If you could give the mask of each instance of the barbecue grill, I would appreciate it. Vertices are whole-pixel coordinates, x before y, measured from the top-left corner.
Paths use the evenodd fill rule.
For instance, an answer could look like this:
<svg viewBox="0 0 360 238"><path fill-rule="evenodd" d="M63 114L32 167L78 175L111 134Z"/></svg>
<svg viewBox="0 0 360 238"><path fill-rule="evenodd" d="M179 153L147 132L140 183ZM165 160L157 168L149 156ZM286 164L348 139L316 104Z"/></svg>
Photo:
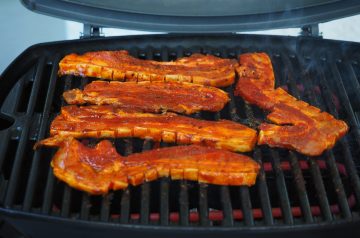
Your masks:
<svg viewBox="0 0 360 238"><path fill-rule="evenodd" d="M93 37L75 40L34 45L18 56L4 72L0 84L0 213L2 218L26 236L35 237L61 237L65 235L94 237L99 236L113 237L117 236L180 237L196 235L215 237L221 235L234 236L273 237L286 234L296 237L342 236L355 237L360 234L360 123L360 44L329 40L311 36L292 37L219 33L213 34L175 34L117 37ZM276 78L276 85L286 89L293 95L347 122L350 127L349 133L337 142L334 148L317 157L307 157L292 151L281 149L271 149L266 146L256 146L254 151L247 154L261 164L261 170L254 187L222 186L202 184L186 181L172 181L166 178L100 196L92 196L73 189L53 177L50 161L56 150L47 148L33 151L35 142L48 136L50 122L65 104L61 94L66 90L83 87L94 79L71 76L58 77L58 61L67 54L101 50L113 50L124 49L137 58L167 61L197 53L210 54L226 58L236 58L239 54L247 52L267 52L271 58ZM217 113L202 112L191 116L209 120L228 119L256 128L265 118L264 111L233 95L233 85L224 89L232 99L223 110ZM337 6L333 1L322 1L328 11L315 18L314 12L320 5L319 1L305 1L311 5L303 13L305 19L290 19L291 26L307 25L307 29L317 30L312 26L314 22L334 18L335 11L342 16L358 11L360 4L355 1L340 1ZM86 11L78 18L70 13L79 10L74 7L65 11L69 18L111 26L121 21L128 22L125 26L143 30L143 21L136 22L135 9L112 18L107 14L97 15L99 19L88 18L93 12ZM171 25L187 24L193 16L184 16L181 22L178 15L183 9L176 9L168 17L161 14L154 5L145 19L153 19L154 30L168 30ZM127 138L113 140L118 152L124 155L151 149L155 144L149 140ZM28 8L62 16L56 12L61 4L73 4L79 8L91 9L88 5L76 5L76 1L48 1L56 4L47 8L42 5L44 1L23 1ZM225 24L228 17L237 23L226 30L242 29L242 16L217 16L219 25ZM259 17L252 15L255 30L261 28L261 23L267 12ZM216 21L211 21L206 25L204 20L203 30L209 32L214 31ZM87 24L88 33L84 36L95 36L99 28ZM153 16L157 15L170 19L166 24ZM193 24L188 31L200 31L199 24ZM175 32L185 31L180 26ZM173 146L162 142L160 146ZM272 20L276 21L276 13Z"/></svg>

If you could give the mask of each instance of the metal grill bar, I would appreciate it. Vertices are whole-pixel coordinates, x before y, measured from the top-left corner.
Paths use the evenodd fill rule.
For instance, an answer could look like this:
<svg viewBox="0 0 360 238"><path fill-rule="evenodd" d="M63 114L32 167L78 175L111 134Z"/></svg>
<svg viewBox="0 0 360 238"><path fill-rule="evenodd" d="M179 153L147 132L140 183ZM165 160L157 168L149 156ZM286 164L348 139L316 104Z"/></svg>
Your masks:
<svg viewBox="0 0 360 238"><path fill-rule="evenodd" d="M1 140L0 147L0 171L4 170L3 169L3 164L6 157L7 152L9 148L11 137L11 130L7 129L9 130L2 130L0 133L0 142ZM9 111L10 115L14 115L14 113L19 104L20 98L18 96L13 99L12 103L8 105L11 108L6 108L8 112ZM6 193L7 186L9 182L2 179L1 178L0 187L0 194L2 194L2 196L0 196L0 202L3 203L5 193ZM13 90L15 91L14 93L15 95L19 95L23 93L24 87L24 80L20 80L14 88ZM0 108L3 109L5 108Z"/></svg>
<svg viewBox="0 0 360 238"><path fill-rule="evenodd" d="M88 220L90 211L90 205L91 207L89 196L87 193L83 193L82 196L81 208L80 213L80 218L84 220Z"/></svg>
<svg viewBox="0 0 360 238"><path fill-rule="evenodd" d="M349 207L347 199L341 179L335 162L333 152L331 151L327 151L326 154L326 159L327 165L330 171L334 186L337 193L340 204L341 209L343 213L344 217L348 218L351 217L351 213ZM314 89L314 85L313 85L311 80L308 79L308 77L305 77L306 87L310 87L307 91L311 93L310 102L313 105L315 105L324 111L325 109L323 105L325 105L324 102L320 103L313 91ZM327 100L325 100L329 102L332 101L330 95L324 94L324 96L327 96ZM320 75L321 80L319 81L323 81L325 80L323 72L320 72L321 76ZM327 85L320 84L324 88L322 89L327 88ZM333 111L334 113L334 107L331 107ZM336 114L332 114L337 117L337 112ZM327 91L329 90L324 90Z"/></svg>
<svg viewBox="0 0 360 238"><path fill-rule="evenodd" d="M200 220L200 224L203 225L209 225L209 213L207 192L208 186L207 184L199 184L199 206ZM196 113L192 116L194 116L194 118L201 119L201 113Z"/></svg>
<svg viewBox="0 0 360 238"><path fill-rule="evenodd" d="M60 215L62 216L60 217L68 217L70 213L70 206L72 194L71 189L69 186L65 185L64 188L64 194L62 200L61 211Z"/></svg>
<svg viewBox="0 0 360 238"><path fill-rule="evenodd" d="M129 224L133 223L169 225L170 220L173 223L179 222L179 226L188 226L197 224L201 226L231 226L238 225L242 226L271 225L282 219L286 224L302 223L300 219L294 221L294 217L302 219L307 223L314 223L321 211L324 220L331 221L341 212L342 217L351 220L354 202L351 202L353 190L358 203L360 199L360 184L348 138L343 138L340 143L347 172L336 162L337 150L328 152L324 157L327 163L318 163L318 158L308 158L311 176L314 183L319 205L310 203L310 195L302 173L308 169L301 157L294 152L287 152L291 165L282 163L283 153L279 154L275 148L270 150L272 157L272 164L268 163L267 149L262 151L258 146L253 153L253 158L261 164L263 159L266 163L262 164L255 188L259 199L253 197L253 188L244 187L234 188L201 184L193 186L187 181L174 182L167 178L163 178L158 182L142 184L140 188L134 190L131 186L123 191L112 192L102 198L94 199L85 193L78 193L67 186L55 186L52 172L49 168L42 207L42 212L66 218L72 216L88 220L91 212L91 220L99 220L104 222L117 221L118 213L120 223ZM131 54L141 58L168 61L170 57L174 59L197 52L208 53L223 57L234 57L239 54L239 50L229 51L225 46L215 47L210 43L204 47L192 47L180 45L176 48L141 46L141 48L131 47ZM201 113L194 117L217 120L222 117L256 128L259 122L258 116L261 115L261 111L241 102L237 106L233 93L233 88L229 87L227 90L231 99L228 106L220 113ZM301 62L296 66L297 55L288 55L283 53L285 48L281 47L278 54L271 57L278 62L277 68L284 69L280 78L285 81L293 96L300 98L303 93L298 88L300 69L309 67ZM31 212L34 201L38 169L38 161L42 156L42 151L36 151L31 166L22 209ZM46 132L46 127L54 91L57 67L53 67L40 123L38 139L43 138ZM310 88L309 98L327 107L334 116L338 116L331 98L331 91L327 85L326 79L323 75L320 79L324 101L314 96L311 82L304 85ZM334 84L340 84L344 88L338 87L342 93L338 94L343 102L349 105L343 109L348 115L353 124L358 126L352 106L349 101L346 89L343 84L345 79L340 69L336 68L328 71L341 78ZM65 78L65 91L75 85L82 88L87 84L89 79L85 78L74 78L70 76ZM332 193L327 194L328 184L322 171L328 172L333 183L333 187L337 193L338 204L333 204ZM287 175L292 177L299 201L290 199L287 193L289 188ZM133 146L138 148L137 140L125 139L125 154L133 153ZM213 210L209 210L209 205L213 207L213 198L209 197L213 191L208 188L214 189L220 193L220 198ZM280 207L272 207L271 200L274 191L278 194ZM350 78L356 81L356 74L348 61L345 66L345 70L353 74ZM170 199L174 194L179 196L176 210L170 213L174 208ZM275 181L265 175L265 169L274 171ZM360 146L359 129L349 135L354 136ZM349 188L346 180L339 176L349 176L353 187ZM194 191L198 194L198 200L194 202L190 197ZM150 149L149 141L145 141L142 150ZM62 188L63 196L56 200L55 195L59 193ZM79 199L81 203L80 208L75 208ZM359 86L359 82L352 82L355 88ZM247 51L261 51L250 47ZM131 202L140 195L139 202ZM57 65L58 57L53 63ZM168 145L162 142L161 147ZM274 182L276 186L268 186ZM0 155L0 162L4 153ZM132 198L131 191L135 191ZM56 208L61 208L60 213ZM75 198L80 194L80 198Z"/></svg>
<svg viewBox="0 0 360 238"><path fill-rule="evenodd" d="M321 172L315 158L308 157L308 162L310 166L310 171L313 179L319 202L319 203L322 213L323 216L326 221L330 221L332 220L332 216L329 204L326 193L324 184L321 176Z"/></svg>
<svg viewBox="0 0 360 238"><path fill-rule="evenodd" d="M346 72L348 72L349 79L348 81L351 85L355 92L360 92L360 83L357 79L357 77L353 67L353 64L350 63L348 59L346 59L343 63L346 70ZM352 96L355 96L357 102L360 102L360 94L358 93Z"/></svg>
<svg viewBox="0 0 360 238"><path fill-rule="evenodd" d="M3 130L5 131L1 131L0 138L1 138L0 149L0 170L3 166L3 165L7 149L8 149L10 140L10 130ZM13 100L11 104L9 104L10 108L7 108L7 111L9 111L9 113L13 115L15 111L19 104L20 98L20 97L16 96L18 97L14 97L14 102ZM23 92L24 88L24 84L25 84L24 80L20 80L14 88L13 90L15 91L14 94L17 95L21 95Z"/></svg>
<svg viewBox="0 0 360 238"><path fill-rule="evenodd" d="M240 194L242 211L243 213L244 222L246 226L253 226L254 224L253 216L252 212L252 208L249 191L248 187L241 186L239 190Z"/></svg>
<svg viewBox="0 0 360 238"><path fill-rule="evenodd" d="M354 191L357 204L360 204L360 181L359 176L356 170L355 164L349 148L349 144L346 138L343 138L340 142L342 146L345 163L346 170L351 181L352 187Z"/></svg>
<svg viewBox="0 0 360 238"><path fill-rule="evenodd" d="M288 196L287 188L286 187L284 175L280 165L280 160L278 152L274 150L271 150L271 154L273 159L272 163L273 165L273 169L275 173L276 184L278 195L285 224L292 224L294 223L291 210L290 203Z"/></svg>
<svg viewBox="0 0 360 238"><path fill-rule="evenodd" d="M355 117L355 115L351 105L349 97L344 86L342 77L339 71L335 62L330 62L330 69L335 78L334 82L338 91L341 101L345 110L348 115L348 118L347 118L350 123L350 128L351 126L352 131L355 135L356 142L360 147L360 129Z"/></svg>
<svg viewBox="0 0 360 238"><path fill-rule="evenodd" d="M70 211L70 204L71 200L72 188L65 184L63 192L62 204L61 209L61 215L63 215L63 213L66 217L69 215ZM66 91L70 89L71 87L71 82L73 79L73 77L66 77L65 82L64 91ZM61 107L65 106L66 103L63 97L61 97ZM69 80L69 83L66 81Z"/></svg>
<svg viewBox="0 0 360 238"><path fill-rule="evenodd" d="M242 208L244 219L245 224L248 225L254 225L254 223L252 211L251 201L248 187L241 187L239 190L241 201ZM231 120L236 121L234 122L239 122L239 118L237 115L237 110L234 101L233 89L232 87L227 90L228 94L229 93L231 100L229 103L229 112Z"/></svg>
<svg viewBox="0 0 360 238"><path fill-rule="evenodd" d="M347 95L345 88L343 84L343 79L340 74L336 64L332 62L330 66L333 70L332 73L336 77L335 81L337 89L338 89L342 104L343 104L351 122L351 130L354 134L358 145L360 145L359 125L357 124L352 107L349 101L349 97ZM359 176L357 173L355 163L350 151L350 146L347 137L345 137L340 140L340 142L345 156L344 157L346 169L350 177L354 190L356 198L358 203L360 203L360 181ZM324 77L320 77L320 83L324 89L326 97L332 99L331 94ZM336 117L338 117L338 114L334 106L332 100L327 102L326 100L327 106L332 114ZM356 78L351 78L351 79L356 81ZM334 66L336 66L334 70L333 68ZM332 103L330 106L329 103Z"/></svg>
<svg viewBox="0 0 360 238"><path fill-rule="evenodd" d="M337 194L339 203L343 217L348 219L352 217L345 191L336 164L334 156L332 152L327 152L326 154L326 158L327 166L330 171L330 172L334 186L334 188Z"/></svg>
<svg viewBox="0 0 360 238"><path fill-rule="evenodd" d="M121 202L120 207L121 205L121 211L120 222L123 223L128 223L130 218L130 201L131 195L130 190L131 189L127 188L122 192ZM125 142L125 157L133 152L133 145L132 140L128 139L126 139Z"/></svg>
<svg viewBox="0 0 360 238"><path fill-rule="evenodd" d="M291 151L289 153L290 161L296 187L299 198L302 213L306 223L312 223L313 221L310 205L306 189L305 182L301 169L299 165L298 159L295 153Z"/></svg>
<svg viewBox="0 0 360 238"><path fill-rule="evenodd" d="M144 182L141 186L141 203L140 208L141 206L140 219L141 224L148 224L149 220L150 206L150 185L148 182ZM151 141L149 140L145 140L143 144L142 151L147 151L151 149L152 147Z"/></svg>
<svg viewBox="0 0 360 238"><path fill-rule="evenodd" d="M19 141L18 149L17 149L14 162L9 181L9 187L8 187L4 203L5 206L8 207L12 206L14 198L18 183L20 169L22 164L22 160L25 158L24 154L26 146L28 142L28 136L30 127L31 117L33 114L36 103L38 91L39 90L42 77L45 65L45 58L43 57L39 59L36 71L33 87L32 87L28 106L26 112L27 117L24 123Z"/></svg>
<svg viewBox="0 0 360 238"><path fill-rule="evenodd" d="M43 198L42 213L47 214L49 214L51 210L53 193L54 188L53 184L55 179L51 169L48 170L47 182L45 188L45 192Z"/></svg>
<svg viewBox="0 0 360 238"><path fill-rule="evenodd" d="M168 178L162 178L160 182L160 224L163 225L168 225L169 223L169 195L170 183ZM160 52L160 56L162 61L169 61L169 52L167 48L168 47L162 47ZM166 146L166 143L162 143L162 146Z"/></svg>
<svg viewBox="0 0 360 238"><path fill-rule="evenodd" d="M272 213L272 207L270 201L269 192L268 187L266 181L266 176L263 165L262 160L261 150L256 148L254 150L254 160L261 164L261 166L257 180L258 192L260 198L262 214L263 216L265 225L273 225L274 223L274 219Z"/></svg>
<svg viewBox="0 0 360 238"><path fill-rule="evenodd" d="M272 214L272 206L271 206L269 194L267 185L266 181L266 177L262 161L261 151L257 148L256 149L255 147L253 156L254 160L258 162L261 166L258 177L257 181L258 187L258 191L260 196L261 206L265 224L270 225L272 225L274 222ZM245 102L245 112L246 116L250 121L252 128L256 125L254 114L249 104ZM238 121L235 117L237 114L233 92L233 87L230 91L229 96L230 94L231 101L229 102L230 108L234 108L234 110L231 110L230 113L232 119ZM238 50L237 55L241 54Z"/></svg>
<svg viewBox="0 0 360 238"><path fill-rule="evenodd" d="M166 178L162 178L160 184L160 224L163 225L168 225L169 223L169 180Z"/></svg>
<svg viewBox="0 0 360 238"><path fill-rule="evenodd" d="M189 223L189 207L188 188L188 182L185 180L181 180L180 183L180 189L179 202L180 220L180 224L183 225L188 225Z"/></svg>
<svg viewBox="0 0 360 238"><path fill-rule="evenodd" d="M327 160L327 164L330 170L335 188L335 190L337 193L342 213L345 218L350 218L351 214L348 202L346 196L344 188L338 171L336 167L334 154L330 151L331 152L327 152L327 157L326 155ZM329 109L330 113L336 117L338 117L338 112L337 114L336 108L332 100L330 90L327 83L325 83L326 80L323 71L321 71L320 83L324 92L324 96L326 96L327 101L326 99L327 108ZM323 101L321 105L325 105ZM316 103L316 101L313 102Z"/></svg>
<svg viewBox="0 0 360 238"><path fill-rule="evenodd" d="M292 152L290 152L290 158L293 169L294 179L295 177L295 183L297 190L299 198L301 208L306 222L312 222L313 218L311 213L310 204L308 198L307 192L304 179L299 164L297 156ZM285 67L288 72L289 83L291 94L297 98L300 98L300 94L297 87L296 82L296 77L301 74L295 70L289 59L285 54L281 54L281 58L283 59ZM296 57L292 55L293 58Z"/></svg>
<svg viewBox="0 0 360 238"><path fill-rule="evenodd" d="M208 196L207 191L208 185L206 184L201 183L200 185L199 183L199 209L200 219L200 223L202 226L206 226L209 225L209 220L208 201Z"/></svg>
<svg viewBox="0 0 360 238"><path fill-rule="evenodd" d="M100 217L100 221L107 222L109 220L110 214L110 204L113 196L113 192L111 192L103 196L101 206Z"/></svg>
<svg viewBox="0 0 360 238"><path fill-rule="evenodd" d="M49 167L47 181L43 198L44 198L44 202L42 208L42 212L47 214L51 212L52 199L54 187L54 183L55 179L51 167ZM64 87L63 91L69 90L71 87L72 76L66 76L64 80L65 80ZM64 190L64 194L63 197L65 198L69 196L70 195L66 193L68 193L71 191L65 192L68 190ZM64 105L65 103L63 98L61 98L61 105Z"/></svg>
<svg viewBox="0 0 360 238"><path fill-rule="evenodd" d="M312 216L306 188L304 179L299 164L297 156L292 152L290 151L289 155L291 163L293 170L292 170L294 177L295 184L299 198L301 208L304 218L306 222L312 222L313 220ZM289 58L285 54L281 54L277 53L276 56L273 56L273 60L281 56L283 60L285 67L283 68L287 69L288 74L284 76L284 80L286 76L290 79L286 82L288 82L291 94L297 98L300 98L300 94L297 89L296 81L296 77L300 73L295 71L291 64ZM293 54L291 57L295 57Z"/></svg>
<svg viewBox="0 0 360 238"><path fill-rule="evenodd" d="M129 222L130 214L130 190L131 189L127 188L123 191L121 199L121 213L120 222L123 223L127 223Z"/></svg>
<svg viewBox="0 0 360 238"><path fill-rule="evenodd" d="M56 83L58 67L58 63L60 59L59 55L56 55L53 61L49 85L48 86L47 92L44 109L42 116L39 133L37 139L38 141L44 138L47 132L48 123L50 115L51 106L53 101L53 97ZM29 211L31 207L33 199L36 182L38 178L38 172L40 160L41 150L35 150L34 155L30 171L30 173L26 189L23 208L24 211Z"/></svg>
<svg viewBox="0 0 360 238"><path fill-rule="evenodd" d="M314 179L315 187L317 191L321 209L325 220L329 221L332 220L332 217L330 208L326 193L326 192L323 180L320 171L319 167L314 158L307 157L308 160L310 164L310 168L313 179ZM285 68L289 70L288 71L290 75L291 82L290 87L291 85L290 90L292 95L297 95L298 98L301 98L295 80L294 73L294 69L288 57L284 54L282 56L283 62L284 60ZM302 75L299 72L295 75Z"/></svg>
<svg viewBox="0 0 360 238"><path fill-rule="evenodd" d="M222 226L232 226L234 225L233 212L231 201L230 197L229 188L228 186L221 186L220 188L221 202L222 206L223 214Z"/></svg>

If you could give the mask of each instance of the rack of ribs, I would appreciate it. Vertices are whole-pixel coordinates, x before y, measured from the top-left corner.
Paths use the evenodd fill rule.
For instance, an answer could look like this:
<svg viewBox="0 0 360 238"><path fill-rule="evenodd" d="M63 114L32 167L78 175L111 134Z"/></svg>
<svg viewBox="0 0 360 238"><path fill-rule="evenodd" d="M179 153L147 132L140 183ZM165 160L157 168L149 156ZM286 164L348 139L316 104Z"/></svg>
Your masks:
<svg viewBox="0 0 360 238"><path fill-rule="evenodd" d="M259 130L258 145L266 144L272 147L279 147L293 149L303 154L311 156L316 156L322 154L324 150L332 148L338 139L345 135L348 130L348 126L344 121L335 119L332 115L306 103L293 97L281 88L274 89L275 85L275 79L271 61L268 55L264 53L248 53L239 56L239 66L235 69L240 77L235 89L235 95L240 96L250 103L260 107L271 112L266 118L275 124L264 123L260 125Z"/></svg>
<svg viewBox="0 0 360 238"><path fill-rule="evenodd" d="M189 83L169 82L120 82L95 81L85 86L84 90L76 89L67 91L63 94L65 101L69 104L79 104L112 105L120 108L131 109L141 112L150 112L154 113L170 111L179 113L190 114L204 110L216 112L221 110L229 100L228 94L217 88Z"/></svg>
<svg viewBox="0 0 360 238"><path fill-rule="evenodd" d="M174 81L187 82L218 87L224 87L233 84L235 77L235 72L234 67L237 63L236 60L224 59L210 55L194 54L189 57L184 57L173 61L165 62L161 62L150 60L144 60L132 57L124 50L118 51L106 51L88 52L82 55L74 54L67 55L59 62L59 75L70 74L80 76L94 77L111 80L130 81Z"/></svg>
<svg viewBox="0 0 360 238"><path fill-rule="evenodd" d="M196 144L240 152L244 152L251 151L256 143L257 135L256 131L241 124L227 120L211 121L206 121L178 115L173 113L156 114L132 112L128 112L109 106L84 106L80 107L72 105L63 107L60 114L52 122L50 128L50 135L53 136L38 143L50 145L67 137L84 138L84 137L99 138L135 137L157 141L170 142L180 144Z"/></svg>
<svg viewBox="0 0 360 238"><path fill-rule="evenodd" d="M131 185L135 186L148 181L152 181L162 177L170 177L174 180L183 179L197 181L201 183L205 183L221 185L245 185L250 186L255 184L257 174L260 166L249 157L227 151L210 148L194 145L162 148L134 154L124 157L117 153L115 148L110 141L106 140L101 141L93 149L72 138L69 138L56 145L59 149L52 159L51 166L56 177L73 187L91 194L104 194L111 190L116 190L123 189Z"/></svg>

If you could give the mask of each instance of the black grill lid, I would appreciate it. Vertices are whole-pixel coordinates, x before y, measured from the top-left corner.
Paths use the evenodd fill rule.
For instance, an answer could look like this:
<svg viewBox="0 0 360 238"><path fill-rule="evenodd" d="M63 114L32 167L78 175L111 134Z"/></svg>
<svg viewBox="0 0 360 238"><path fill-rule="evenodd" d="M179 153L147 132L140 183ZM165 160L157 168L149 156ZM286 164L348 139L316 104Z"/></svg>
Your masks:
<svg viewBox="0 0 360 238"><path fill-rule="evenodd" d="M21 0L24 6L32 11L61 18L98 26L115 27L150 31L171 32L232 32L278 28L297 27L324 22L360 13L360 0L240 0L134 0L104 0L100 1L96 0Z"/></svg>

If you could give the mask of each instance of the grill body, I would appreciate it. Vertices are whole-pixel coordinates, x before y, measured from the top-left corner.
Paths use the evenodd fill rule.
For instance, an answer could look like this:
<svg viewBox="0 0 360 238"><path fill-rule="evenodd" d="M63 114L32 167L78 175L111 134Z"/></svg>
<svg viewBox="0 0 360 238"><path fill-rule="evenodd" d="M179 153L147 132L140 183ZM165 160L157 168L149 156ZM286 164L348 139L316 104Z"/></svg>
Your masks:
<svg viewBox="0 0 360 238"><path fill-rule="evenodd" d="M360 234L360 129L359 125L360 111L360 44L311 38L246 35L163 35L118 37L102 39L89 39L40 44L27 49L6 69L0 82L0 142L0 215L25 234L34 237L62 237L71 233L74 237L84 236L93 237L101 235L111 237L119 236L182 237L194 235L205 235L209 237L251 235L255 237L274 237L285 233L295 237L318 237L322 235L329 237L344 235L351 237ZM102 196L91 196L72 189L55 179L49 164L55 150L45 148L35 151L31 150L35 142L48 136L49 125L60 109L65 104L61 96L64 90L83 86L95 79L69 76L57 77L58 61L66 54L102 50L114 50L127 49L134 57L164 61L172 60L195 53L206 53L227 58L236 58L239 54L247 52L267 52L272 60L276 78L276 85L285 88L293 95L347 122L350 127L350 132L331 149L318 157L310 158L291 151L257 146L254 151L247 154L263 165L256 184L251 188L207 185L184 181L172 181L166 178ZM229 119L255 128L267 115L262 110L233 95L233 86L224 89L229 93L231 101L220 113L201 113L191 116L208 120ZM124 155L151 149L154 143L146 140L126 138L113 140L119 153ZM173 146L162 142L160 146Z"/></svg>

